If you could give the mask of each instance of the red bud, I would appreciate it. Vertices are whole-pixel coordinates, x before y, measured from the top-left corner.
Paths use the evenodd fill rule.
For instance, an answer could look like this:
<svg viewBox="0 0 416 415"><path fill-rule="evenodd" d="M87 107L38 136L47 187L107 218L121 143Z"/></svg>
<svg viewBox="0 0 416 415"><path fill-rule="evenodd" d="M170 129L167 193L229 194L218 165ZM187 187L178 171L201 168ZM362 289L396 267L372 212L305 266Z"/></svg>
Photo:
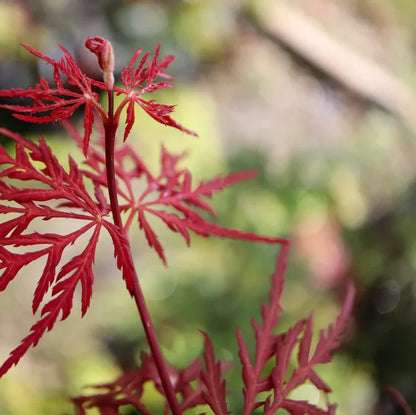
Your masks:
<svg viewBox="0 0 416 415"><path fill-rule="evenodd" d="M91 37L86 39L85 45L89 50L97 56L99 65L103 72L103 76L104 82L109 90L113 89L114 82L114 78L113 74L114 68L114 58L113 49L111 43L107 40L103 38L99 37Z"/></svg>

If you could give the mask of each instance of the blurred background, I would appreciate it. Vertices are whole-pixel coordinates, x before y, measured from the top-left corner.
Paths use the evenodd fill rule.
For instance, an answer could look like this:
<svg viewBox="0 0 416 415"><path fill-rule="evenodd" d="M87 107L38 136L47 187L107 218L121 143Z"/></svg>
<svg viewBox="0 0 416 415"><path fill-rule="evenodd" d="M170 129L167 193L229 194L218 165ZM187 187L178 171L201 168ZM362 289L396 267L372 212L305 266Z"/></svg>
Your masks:
<svg viewBox="0 0 416 415"><path fill-rule="evenodd" d="M334 320L341 303L346 281L354 280L358 293L352 326L333 362L319 371L332 388L331 401L339 403L338 414L401 414L400 409L383 390L383 386L395 387L416 408L416 103L416 2L410 0L162 0L158 1L0 0L0 88L32 86L40 75L49 76L46 68L18 44L26 43L58 59L57 43L64 45L86 69L95 64L82 45L88 36L106 36L114 45L117 72L137 48L153 51L160 40L163 54L176 54L176 59L168 72L175 76L175 88L156 95L163 103L178 104L174 118L199 134L198 140L165 128L139 114L130 141L156 169L160 141L173 151L189 150L188 165L197 178L207 178L242 169L259 169L259 178L224 192L214 200L220 224L274 236L287 236L293 241L284 297L285 309L279 330L284 330L315 309L317 330ZM235 330L240 325L247 339L251 337L250 316L260 317L260 302L266 297L277 248L226 240L193 238L193 246L188 250L181 239L159 228L167 249L170 268L164 269L138 232L134 240L137 265L165 354L172 364L184 366L203 350L199 328L211 335L219 357L236 363L228 375L230 407L236 415L241 409L241 384ZM124 369L136 365L145 342L135 309L113 264L111 247L104 242L97 256L95 294L90 310L82 321L77 314L57 326L0 381L0 415L73 413L67 397L85 393L85 385L110 381ZM30 312L31 295L39 270L32 268L0 296L0 356L3 361L35 322ZM34 138L41 133L63 159L75 147L57 128L19 124L5 109L0 111L0 124ZM314 388L306 387L296 393L298 398L321 400ZM150 404L158 398L149 390Z"/></svg>

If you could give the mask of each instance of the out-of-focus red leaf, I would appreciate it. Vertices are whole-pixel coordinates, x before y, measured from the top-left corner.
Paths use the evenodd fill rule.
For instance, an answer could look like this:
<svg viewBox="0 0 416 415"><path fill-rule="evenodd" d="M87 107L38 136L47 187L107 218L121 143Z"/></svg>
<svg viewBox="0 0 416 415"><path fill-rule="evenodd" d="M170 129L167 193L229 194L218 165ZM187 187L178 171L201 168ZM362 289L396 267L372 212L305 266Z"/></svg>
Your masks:
<svg viewBox="0 0 416 415"><path fill-rule="evenodd" d="M222 377L221 362L216 361L215 355L212 343L206 333L202 333L204 337L205 348L204 357L206 368L206 370L201 373L201 379L206 389L202 394L206 402L211 408L216 415L225 415L229 414L226 401L226 386L225 381Z"/></svg>
<svg viewBox="0 0 416 415"><path fill-rule="evenodd" d="M284 275L287 260L288 246L283 245L276 262L275 271L272 276L272 284L269 296L269 302L262 303L262 324L252 319L252 325L255 333L256 347L253 362L250 356L249 351L240 330L236 331L239 348L239 355L242 366L244 406L243 415L250 415L256 408L263 407L264 415L273 415L280 409L286 409L290 414L303 415L309 414L320 415L331 415L335 413L336 405L328 405L326 409L316 407L308 402L292 400L288 395L295 389L309 380L319 389L326 393L330 393L330 388L317 374L314 368L316 364L329 362L331 358L329 352L339 346L339 337L345 330L348 319L351 313L354 295L354 290L352 285L348 288L347 295L335 324L330 325L326 332L322 331L317 345L312 351L313 313L307 320L300 320L291 328L284 333L278 335L274 334L279 319L281 306L280 301L283 289ZM297 350L298 366L290 374L290 365ZM269 374L263 372L272 358L275 362Z"/></svg>

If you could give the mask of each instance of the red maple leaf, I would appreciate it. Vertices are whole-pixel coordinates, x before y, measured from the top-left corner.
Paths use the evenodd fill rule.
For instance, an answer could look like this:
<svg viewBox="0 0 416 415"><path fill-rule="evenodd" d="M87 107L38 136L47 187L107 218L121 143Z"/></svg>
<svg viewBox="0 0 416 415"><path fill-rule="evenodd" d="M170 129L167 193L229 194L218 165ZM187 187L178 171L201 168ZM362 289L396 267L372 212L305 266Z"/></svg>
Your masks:
<svg viewBox="0 0 416 415"><path fill-rule="evenodd" d="M31 332L10 355L0 368L0 377L12 366L17 363L29 347L36 345L45 332L51 330L58 318L66 319L71 312L74 293L77 286L81 284L81 311L84 316L89 306L92 293L94 256L100 233L103 227L108 231L114 242L119 267L123 269L123 273L127 286L131 289L132 285L130 277L133 266L122 235L112 222L107 219L109 208L99 200L93 199L85 188L83 174L78 168L73 159L69 156L69 172L62 167L44 140L40 136L38 145L1 127L0 132L15 142L15 157L12 157L0 146L0 201L0 215L4 216L0 228L0 290L4 290L23 268L39 258L46 258L45 268L39 278L34 294L32 305L33 313L38 310L46 294L50 292L52 298L42 306L40 314L41 319L31 327ZM52 222L58 219L67 219L76 220L80 225L75 231L67 233L43 233L35 230L39 220ZM62 259L64 252L70 245L81 245L80 252L67 262ZM80 242L82 235L90 236L87 244ZM22 247L28 250L23 254L17 250Z"/></svg>
<svg viewBox="0 0 416 415"><path fill-rule="evenodd" d="M125 143L115 149L115 170L117 190L120 198L120 209L127 214L124 221L124 229L128 231L136 218L139 226L143 231L149 246L155 250L163 263L167 263L163 247L157 235L151 226L148 219L149 215L159 218L172 231L178 233L190 244L189 230L203 237L216 236L247 240L251 241L285 245L289 242L283 238L264 236L220 226L212 222L203 216L204 212L214 218L216 212L208 201L214 194L232 185L257 177L258 173L254 171L246 171L230 174L224 178L219 177L193 186L191 172L179 164L186 154L172 154L162 145L160 156L160 170L158 174L153 174L150 169L132 147ZM89 167L82 170L83 174L93 180L96 186L105 188L107 184L105 165L105 159L102 153L105 146L103 130L96 140L92 142L88 159L84 163ZM82 140L76 129L69 123L64 124L78 145L82 147ZM142 192L137 196L134 191L136 180L144 181L145 185Z"/></svg>
<svg viewBox="0 0 416 415"><path fill-rule="evenodd" d="M106 88L104 84L89 77L83 73L69 52L63 47L58 45L64 55L58 62L27 45L22 44L29 52L53 66L53 75L55 86L50 86L45 79L41 78L34 88L22 89L20 88L0 91L0 96L12 98L16 97L29 99L33 101L26 105L2 104L0 107L8 109L14 112L13 117L26 122L43 124L56 121L60 122L72 116L76 109L84 106L84 155L86 153L94 119L93 114L93 109L97 110L103 118L106 113L99 103L100 99L99 95L93 91L93 87L105 90Z"/></svg>
<svg viewBox="0 0 416 415"><path fill-rule="evenodd" d="M169 375L173 381L175 392L180 398L180 407L181 413L193 408L203 405L208 405L216 415L229 415L225 399L226 395L225 382L222 378L223 373L231 366L227 363L215 360L214 350L212 344L207 335L203 333L205 344L205 350L203 358L195 358L185 369L177 369L172 366L168 367ZM124 373L113 382L100 385L93 386L97 393L87 396L79 396L72 399L79 415L85 415L87 409L98 408L103 413L118 415L122 407L131 406L140 410L143 414L152 415L144 402L144 386L146 382L151 382L162 397L164 392L155 362L150 354L142 353L140 367ZM165 407L164 413L168 415L168 408Z"/></svg>
<svg viewBox="0 0 416 415"><path fill-rule="evenodd" d="M283 408L292 414L307 415L305 414L330 415L334 413L336 405L328 405L327 409L319 408L307 402L293 400L288 397L289 393L308 380L312 382L316 388L326 393L331 391L329 387L316 373L314 366L327 363L333 359L329 352L339 347L339 338L345 330L352 308L354 296L354 289L351 284L348 288L346 298L335 324L331 324L326 331L321 330L318 342L311 354L313 314L307 319L300 320L286 332L278 335L273 334L280 317L280 301L283 285L283 277L286 266L287 251L288 247L283 246L277 260L276 270L272 276L272 285L269 304L263 302L262 311L263 324L259 324L253 318L252 323L256 339L256 348L254 362L251 360L247 346L240 330L236 331L240 349L239 354L242 367L244 386L244 415L250 415L255 408L263 407L264 415L274 415L278 409ZM298 346L298 367L288 376L290 360ZM264 375L265 364L274 358L275 363L269 375ZM260 392L269 392L268 396L263 394L261 400L256 400Z"/></svg>
<svg viewBox="0 0 416 415"><path fill-rule="evenodd" d="M168 55L158 61L160 49L160 44L159 44L152 59L149 61L149 53L144 54L135 68L135 66L143 50L139 49L134 53L127 66L122 68L121 79L124 88L115 87L114 89L118 95L125 95L124 99L120 105L116 113L117 118L126 104L127 106L127 112L126 125L124 135L124 141L127 139L135 120L134 108L136 103L148 114L159 123L173 127L192 135L197 135L194 132L184 127L172 119L169 115L174 111L175 105L170 105L160 104L153 100L146 100L142 98L143 94L152 92L156 90L174 86L170 81L156 81L157 78L167 79L169 80L173 77L163 72L174 60L174 55Z"/></svg>

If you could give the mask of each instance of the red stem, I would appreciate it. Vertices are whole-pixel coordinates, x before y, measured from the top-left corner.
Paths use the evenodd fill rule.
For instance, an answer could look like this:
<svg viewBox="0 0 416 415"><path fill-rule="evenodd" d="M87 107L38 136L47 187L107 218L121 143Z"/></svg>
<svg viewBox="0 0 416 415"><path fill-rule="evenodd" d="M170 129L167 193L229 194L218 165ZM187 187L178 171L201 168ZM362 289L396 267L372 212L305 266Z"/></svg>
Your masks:
<svg viewBox="0 0 416 415"><path fill-rule="evenodd" d="M162 353L160 347L146 302L143 293L136 271L134 270L133 277L133 296L137 306L149 346L156 364L165 395L173 415L181 415L182 413L171 382L168 371L167 366ZM109 104L108 109L108 115L104 122L105 134L106 170L110 201L114 224L119 228L122 233L125 233L121 218L118 201L115 174L114 153L116 132L118 125L118 118L114 116L114 100L113 91L109 90L108 93ZM131 257L131 249L129 243L129 253Z"/></svg>

